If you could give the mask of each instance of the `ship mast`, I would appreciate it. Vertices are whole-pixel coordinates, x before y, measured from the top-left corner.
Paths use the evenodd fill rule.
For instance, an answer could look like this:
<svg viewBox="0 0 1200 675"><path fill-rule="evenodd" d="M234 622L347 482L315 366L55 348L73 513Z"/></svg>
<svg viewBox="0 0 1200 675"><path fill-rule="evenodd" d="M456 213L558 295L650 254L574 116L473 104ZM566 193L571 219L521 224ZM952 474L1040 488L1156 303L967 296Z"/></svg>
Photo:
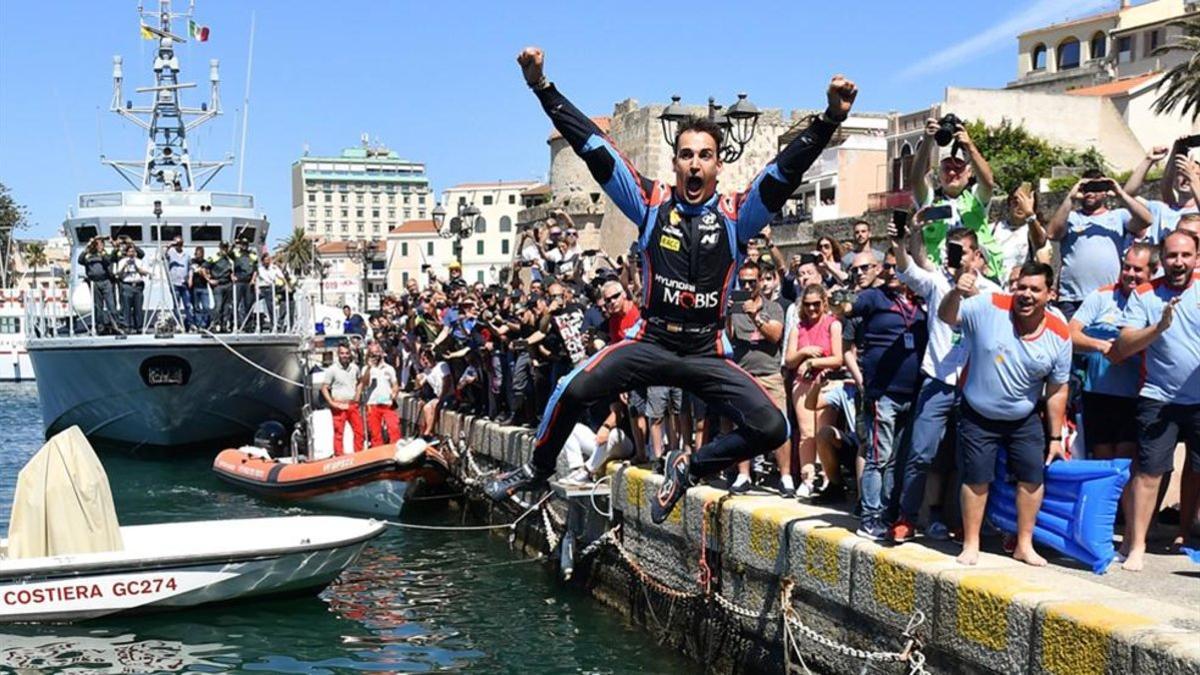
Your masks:
<svg viewBox="0 0 1200 675"><path fill-rule="evenodd" d="M149 107L134 107L132 100L124 100L122 56L113 56L114 91L111 110L149 132L143 160L112 160L101 156L102 163L111 166L138 191L202 191L220 169L233 163L231 156L219 161L201 161L192 159L188 151L187 132L220 114L218 59L210 60L210 101L197 108L185 107L180 100L180 90L196 87L195 83L181 83L179 79L180 65L174 46L187 42L185 38L171 32L172 19L191 20L195 6L190 3L187 13L172 13L170 0L158 0L159 10L145 12L140 4L138 12L142 30L153 35L157 45L153 67L155 86L136 88L136 93L150 93L152 101Z"/></svg>

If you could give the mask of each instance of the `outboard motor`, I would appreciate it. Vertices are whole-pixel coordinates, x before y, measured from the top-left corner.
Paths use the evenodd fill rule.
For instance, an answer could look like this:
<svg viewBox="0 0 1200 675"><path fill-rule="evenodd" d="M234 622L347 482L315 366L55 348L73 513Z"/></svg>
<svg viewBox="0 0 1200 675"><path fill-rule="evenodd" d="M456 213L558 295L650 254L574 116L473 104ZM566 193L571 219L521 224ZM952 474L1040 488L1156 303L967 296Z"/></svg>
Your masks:
<svg viewBox="0 0 1200 675"><path fill-rule="evenodd" d="M290 457L289 437L284 425L276 421L268 421L259 425L254 436L253 446L264 450L273 458Z"/></svg>

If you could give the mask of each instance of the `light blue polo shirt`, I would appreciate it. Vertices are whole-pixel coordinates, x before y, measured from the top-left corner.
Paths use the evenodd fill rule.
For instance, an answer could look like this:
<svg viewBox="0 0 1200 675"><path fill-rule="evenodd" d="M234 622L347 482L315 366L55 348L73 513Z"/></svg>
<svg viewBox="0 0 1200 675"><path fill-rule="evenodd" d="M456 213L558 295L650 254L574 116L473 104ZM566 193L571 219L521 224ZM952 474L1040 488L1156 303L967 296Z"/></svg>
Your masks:
<svg viewBox="0 0 1200 675"><path fill-rule="evenodd" d="M1121 327L1142 328L1157 324L1168 300L1181 295L1181 301L1176 305L1171 326L1142 352L1142 371L1144 375L1139 395L1151 399L1164 402L1189 405L1200 404L1200 272L1196 272L1186 290L1179 291L1168 286L1162 277L1136 288L1121 318Z"/></svg>
<svg viewBox="0 0 1200 675"><path fill-rule="evenodd" d="M1067 219L1066 232L1060 244L1062 266L1059 293L1059 300L1074 302L1082 301L1087 294L1100 287L1116 282L1119 276L1127 226L1132 219L1129 209L1120 208L1107 211L1101 214L1085 215L1077 210L1071 212Z"/></svg>
<svg viewBox="0 0 1200 675"><path fill-rule="evenodd" d="M1196 207L1188 207L1181 209L1175 209L1164 202L1159 200L1149 200L1145 202L1152 216L1152 222L1141 238L1134 238L1132 234L1127 232L1124 239L1124 249L1126 250L1135 242L1143 242L1153 245L1158 245L1165 236L1176 229L1180 220L1183 215L1197 212Z"/></svg>
<svg viewBox="0 0 1200 675"><path fill-rule="evenodd" d="M1031 414L1042 395L1045 383L1063 384L1068 381L1071 367L1072 347L1068 326L1062 314L1047 306L1044 330L1032 337L1022 338L1016 334L1010 315L1014 300L1012 295L1001 293L975 295L960 304L960 326L968 357L966 369L961 377L963 395L970 406L984 417L997 420L1017 421Z"/></svg>
<svg viewBox="0 0 1200 675"><path fill-rule="evenodd" d="M1104 340L1116 340L1120 331L1120 322L1130 297L1122 293L1118 284L1099 288L1088 295L1072 319L1080 323L1086 336ZM1140 359L1127 359L1115 365L1099 352L1086 352L1087 370L1083 391L1127 398L1136 398L1141 385Z"/></svg>

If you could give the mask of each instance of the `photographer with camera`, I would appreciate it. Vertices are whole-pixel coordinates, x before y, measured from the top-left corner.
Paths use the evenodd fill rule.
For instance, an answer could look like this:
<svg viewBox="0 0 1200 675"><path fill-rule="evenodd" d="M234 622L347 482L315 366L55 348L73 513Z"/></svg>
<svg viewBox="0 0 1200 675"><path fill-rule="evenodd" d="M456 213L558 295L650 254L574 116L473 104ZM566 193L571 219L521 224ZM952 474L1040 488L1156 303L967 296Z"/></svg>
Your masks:
<svg viewBox="0 0 1200 675"><path fill-rule="evenodd" d="M975 232L988 260L987 276L998 280L1002 274L1003 254L992 237L988 219L988 206L995 190L995 182L991 168L971 138L963 121L951 113L939 119L926 119L925 134L917 148L909 178L916 204L926 209L921 231L926 255L937 269L943 264L947 234L954 229L965 228ZM938 162L937 188L931 186L929 172L942 147L951 146L950 154Z"/></svg>
<svg viewBox="0 0 1200 675"><path fill-rule="evenodd" d="M1147 207L1128 193L1115 180L1106 177L1097 169L1088 169L1072 188L1047 225L1047 235L1051 240L1060 242L1061 267L1056 306L1069 321L1086 296L1096 289L1116 282L1120 274L1123 249L1127 235L1139 240L1150 225L1152 217ZM1107 201L1115 195L1126 207L1109 210Z"/></svg>

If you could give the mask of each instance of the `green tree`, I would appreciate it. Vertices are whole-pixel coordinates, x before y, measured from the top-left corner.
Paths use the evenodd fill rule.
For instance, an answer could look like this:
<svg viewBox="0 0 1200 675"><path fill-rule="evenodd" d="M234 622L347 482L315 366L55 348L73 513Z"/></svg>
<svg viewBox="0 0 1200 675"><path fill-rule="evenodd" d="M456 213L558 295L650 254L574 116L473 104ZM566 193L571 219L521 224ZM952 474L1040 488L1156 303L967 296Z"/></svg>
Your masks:
<svg viewBox="0 0 1200 675"><path fill-rule="evenodd" d="M48 260L45 251L45 243L35 241L24 243L22 254L25 263L31 270L35 281L39 268L48 265Z"/></svg>
<svg viewBox="0 0 1200 675"><path fill-rule="evenodd" d="M7 287L12 286L11 269L13 232L27 227L27 213L24 207L13 200L9 188L0 182L0 285Z"/></svg>
<svg viewBox="0 0 1200 675"><path fill-rule="evenodd" d="M1157 90L1161 92L1154 102L1154 111L1159 114L1171 112L1180 107L1182 116L1190 115L1193 122L1200 116L1200 20L1193 19L1171 22L1167 25L1182 28L1182 33L1175 40L1155 50L1155 55L1178 51L1186 57L1182 62L1171 68L1157 86Z"/></svg>
<svg viewBox="0 0 1200 675"><path fill-rule="evenodd" d="M276 256L277 262L286 268L293 278L298 278L310 272L314 261L315 247L314 241L306 237L303 229L296 227L287 238L279 244L276 250Z"/></svg>
<svg viewBox="0 0 1200 675"><path fill-rule="evenodd" d="M992 168L998 190L1005 193L1010 192L1023 182L1029 182L1036 188L1040 178L1049 178L1054 166L1069 166L1107 170L1108 164L1100 152L1094 148L1078 151L1058 146L1028 132L1023 126L1004 118L998 126L988 126L979 120L968 123L967 128L972 139Z"/></svg>

